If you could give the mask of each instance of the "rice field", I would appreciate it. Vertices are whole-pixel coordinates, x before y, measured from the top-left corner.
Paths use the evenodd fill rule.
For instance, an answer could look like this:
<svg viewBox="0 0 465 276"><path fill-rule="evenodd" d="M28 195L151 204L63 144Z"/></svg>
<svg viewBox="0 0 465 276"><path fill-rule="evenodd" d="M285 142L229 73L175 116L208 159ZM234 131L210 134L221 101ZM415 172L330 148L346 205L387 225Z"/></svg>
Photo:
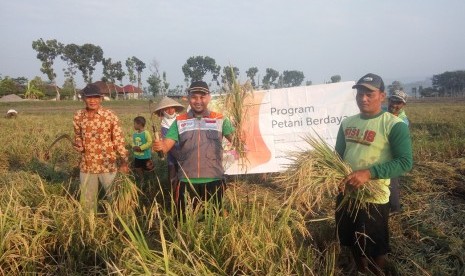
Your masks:
<svg viewBox="0 0 465 276"><path fill-rule="evenodd" d="M0 119L0 275L44 274L49 275L328 275L348 275L353 269L349 264L349 255L344 248L340 248L335 238L334 203L331 198L322 198L317 207L308 212L286 202L286 187L274 177L264 178L258 175L230 177L225 199L227 213L217 214L211 206L187 210L185 221L177 225L172 209L164 161L156 160L157 168L155 172L147 173L144 185L139 185L132 176L119 175L114 185L115 193L111 200L100 199L98 214L90 215L81 210L78 199L78 156L64 138L52 148L49 159L45 158L47 148L54 139L62 134L72 135L72 113L84 104L80 102L22 102L18 103L0 103L0 114L13 107L20 112L17 119ZM402 212L390 217L392 255L389 255L391 275L465 275L465 134L465 102L445 101L440 103L430 102L410 102L405 110L410 118L414 150L414 169L402 178L401 191ZM104 106L111 108L120 116L128 142L132 129L132 119L139 114L149 118L148 102L135 101L105 102Z"/></svg>

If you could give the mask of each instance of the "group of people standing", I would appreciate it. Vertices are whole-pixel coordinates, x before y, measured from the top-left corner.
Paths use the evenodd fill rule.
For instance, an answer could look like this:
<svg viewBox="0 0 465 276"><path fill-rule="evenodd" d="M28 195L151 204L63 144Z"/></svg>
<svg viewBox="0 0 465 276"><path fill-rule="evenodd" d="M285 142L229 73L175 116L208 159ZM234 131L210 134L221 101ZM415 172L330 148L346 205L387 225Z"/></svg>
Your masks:
<svg viewBox="0 0 465 276"><path fill-rule="evenodd" d="M134 117L134 132L131 143L134 158L134 170L140 178L144 171L151 171L154 167L151 156L152 151L167 154L169 178L172 188L172 193L179 215L185 211L185 192L188 191L195 204L201 201L209 201L212 197L215 204L221 209L222 197L225 186L222 159L223 153L222 142L223 136L231 141L234 130L229 119L219 113L211 111L207 108L212 96L208 86L204 81L194 81L188 89L189 111L181 115L177 114L184 109L182 105L171 99L167 98L162 99L154 111L161 119L163 140L153 139L149 131L145 129L146 119L141 116ZM123 173L128 173L128 153L118 117L112 111L101 106L103 98L97 86L89 84L81 92L86 108L76 112L73 119L75 139L74 148L81 153L80 174L81 203L85 210L95 211L97 206L98 185L100 181L105 191L109 190L118 170Z"/></svg>
<svg viewBox="0 0 465 276"><path fill-rule="evenodd" d="M376 181L383 191L383 197L371 198L369 194L364 199L369 206L354 213L347 206L341 206L343 192L338 196L336 213L337 233L341 244L351 248L358 271L363 272L370 270L376 274L381 274L385 266L387 254L389 250L389 231L388 224L390 210L400 211L397 177L410 170L413 165L411 140L406 116L403 107L406 103L406 93L396 90L389 99L388 112L382 109L382 104L386 98L384 83L381 77L371 73L362 77L353 87L357 91L356 100L360 113L342 120L338 134L335 149L342 159L349 163L353 170L343 181L344 185L349 186L355 190L360 188L370 180ZM171 99L163 99L155 111L162 119L163 140L153 140L149 132L144 129L145 119L137 116L134 120L135 132L132 147L136 160L133 165L138 172L153 168L150 155L151 151L168 153L169 178L177 208L182 212L186 206L185 197L186 191L193 196L195 202L213 199L215 204L220 207L225 186L224 177L222 140L224 136L230 141L234 133L234 129L227 117L208 109L211 96L208 85L202 81L195 81L189 86L188 95L190 110L183 114L177 115L184 107ZM75 149L82 154L80 166L81 200L85 209L95 209L98 183L100 181L105 189L109 188L116 174L118 163L120 172L128 172L128 155L118 118L112 111L101 107L102 97L94 85L88 85L82 93L86 108L77 112L74 117ZM357 133L358 137L353 137L353 133ZM354 129L358 131L346 131Z"/></svg>

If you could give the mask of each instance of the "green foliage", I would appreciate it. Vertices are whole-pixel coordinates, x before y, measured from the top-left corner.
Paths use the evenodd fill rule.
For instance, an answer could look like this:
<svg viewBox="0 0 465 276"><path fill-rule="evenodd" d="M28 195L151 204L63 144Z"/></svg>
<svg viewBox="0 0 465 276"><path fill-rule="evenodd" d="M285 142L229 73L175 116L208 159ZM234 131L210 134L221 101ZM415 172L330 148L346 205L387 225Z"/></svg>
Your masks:
<svg viewBox="0 0 465 276"><path fill-rule="evenodd" d="M71 80L71 81L75 86L75 77L78 69L79 51L79 46L75 44L69 44L65 46L64 46L61 57L62 60L66 62L67 66L66 68L63 68L64 74L65 77Z"/></svg>
<svg viewBox="0 0 465 276"><path fill-rule="evenodd" d="M149 84L148 89L149 93L154 96L157 96L162 94L162 80L156 73L152 74L148 77L147 82Z"/></svg>
<svg viewBox="0 0 465 276"><path fill-rule="evenodd" d="M24 97L28 99L39 99L43 97L44 97L45 94L36 86L38 82L40 86L41 85L40 83L41 81L39 77L40 82L36 79L29 81L25 92Z"/></svg>
<svg viewBox="0 0 465 276"><path fill-rule="evenodd" d="M137 73L138 88L141 88L142 84L141 77L142 72L146 67L145 63L138 59L138 58L134 56L130 59L132 59L134 65L134 69ZM126 64L127 66L127 63Z"/></svg>
<svg viewBox="0 0 465 276"><path fill-rule="evenodd" d="M92 83L92 76L95 69L96 64L103 60L103 51L101 47L93 44L88 43L83 45L78 48L77 67L82 73L85 83Z"/></svg>
<svg viewBox="0 0 465 276"><path fill-rule="evenodd" d="M103 71L103 75L102 80L106 82L110 82L114 84L115 84L116 79L117 80L121 83L124 76L126 75L122 68L122 64L121 61L120 61L113 63L111 59L111 58L106 59L104 58L102 59Z"/></svg>
<svg viewBox="0 0 465 276"><path fill-rule="evenodd" d="M1 80L0 83L0 96L2 96L10 94L20 94L24 93L24 90L21 85L20 85L13 79L7 76Z"/></svg>
<svg viewBox="0 0 465 276"><path fill-rule="evenodd" d="M277 83L275 83L279 76L279 72L271 68L266 68L266 73L262 80L263 88L266 89L270 89L272 85L277 86Z"/></svg>
<svg viewBox="0 0 465 276"><path fill-rule="evenodd" d="M125 60L125 66L126 64L129 80L131 84L134 84L136 81L136 76L134 72L135 72L135 63L133 59L131 58L127 58L126 62Z"/></svg>
<svg viewBox="0 0 465 276"><path fill-rule="evenodd" d="M32 42L32 47L37 53L37 57L42 63L42 67L40 71L47 75L48 79L53 82L56 77L56 73L54 72L53 67L54 61L56 57L61 55L63 48L63 44L57 41L56 39L45 41L41 38Z"/></svg>
<svg viewBox="0 0 465 276"><path fill-rule="evenodd" d="M221 67L217 65L215 59L208 56L203 57L203 56L190 57L182 67L183 72L185 77L185 81L189 83L195 81L203 80L206 74L210 72L212 75L212 80L218 82L218 77L220 73Z"/></svg>
<svg viewBox="0 0 465 276"><path fill-rule="evenodd" d="M331 79L330 77L332 83L336 83L341 81L341 76L339 75L333 75L332 77L331 75Z"/></svg>
<svg viewBox="0 0 465 276"><path fill-rule="evenodd" d="M441 74L435 75L434 74L432 80L433 88L438 91L440 96L453 96L464 95L465 89L465 71L460 70L458 71L453 71L451 72L447 71Z"/></svg>
<svg viewBox="0 0 465 276"><path fill-rule="evenodd" d="M300 86L302 83L305 77L304 78L304 74L302 71L298 71L294 70L288 71L287 70L283 72L283 80L282 78L283 86L286 87L293 87Z"/></svg>
<svg viewBox="0 0 465 276"><path fill-rule="evenodd" d="M64 82L60 93L65 99L73 99L75 96L76 90L74 81L70 78L66 78Z"/></svg>
<svg viewBox="0 0 465 276"><path fill-rule="evenodd" d="M419 89L420 95L423 97L430 97L439 96L439 92L438 90L431 87L424 88L420 87L422 89Z"/></svg>
<svg viewBox="0 0 465 276"><path fill-rule="evenodd" d="M259 71L257 67L250 67L246 72L247 77L248 77L251 82L251 84L253 88L257 88L257 85L255 81L255 77L258 72Z"/></svg>

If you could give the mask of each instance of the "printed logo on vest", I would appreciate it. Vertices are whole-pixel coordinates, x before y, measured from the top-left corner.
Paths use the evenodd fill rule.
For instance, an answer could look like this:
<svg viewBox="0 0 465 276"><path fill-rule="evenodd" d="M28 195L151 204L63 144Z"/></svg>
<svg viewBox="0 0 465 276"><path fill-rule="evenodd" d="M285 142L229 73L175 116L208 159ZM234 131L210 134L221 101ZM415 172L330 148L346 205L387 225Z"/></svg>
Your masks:
<svg viewBox="0 0 465 276"><path fill-rule="evenodd" d="M190 120L182 121L178 126L179 130L179 133L182 133L186 131L191 130L194 128L195 124L193 120L191 118Z"/></svg>

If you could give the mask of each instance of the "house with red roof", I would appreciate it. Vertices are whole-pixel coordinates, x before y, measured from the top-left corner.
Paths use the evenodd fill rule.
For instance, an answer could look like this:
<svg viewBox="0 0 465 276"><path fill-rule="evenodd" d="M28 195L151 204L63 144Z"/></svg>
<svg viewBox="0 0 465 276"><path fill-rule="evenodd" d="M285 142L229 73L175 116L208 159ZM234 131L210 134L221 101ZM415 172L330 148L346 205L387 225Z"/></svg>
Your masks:
<svg viewBox="0 0 465 276"><path fill-rule="evenodd" d="M142 97L143 93L142 89L141 89L130 84L123 87L121 92L119 92L118 96L119 98L134 99L139 99Z"/></svg>

